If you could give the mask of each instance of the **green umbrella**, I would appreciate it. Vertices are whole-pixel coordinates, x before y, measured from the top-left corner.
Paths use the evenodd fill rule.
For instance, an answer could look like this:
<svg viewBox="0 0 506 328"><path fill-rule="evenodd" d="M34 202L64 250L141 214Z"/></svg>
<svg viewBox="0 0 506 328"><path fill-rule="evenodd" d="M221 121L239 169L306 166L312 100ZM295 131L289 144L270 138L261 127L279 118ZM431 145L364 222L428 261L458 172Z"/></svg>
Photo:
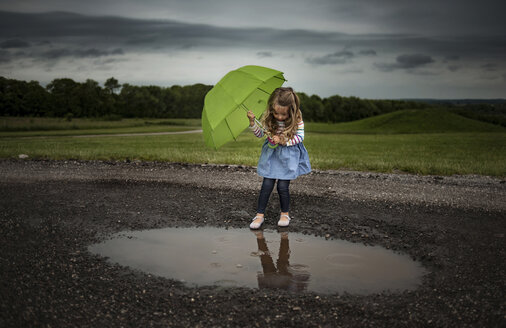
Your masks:
<svg viewBox="0 0 506 328"><path fill-rule="evenodd" d="M270 94L277 88L283 84L285 80L282 72L268 68L259 66L244 66L226 74L205 96L202 120L203 135L207 146L217 149L224 144L237 138L249 125L249 121L246 114L249 109L258 117L265 111Z"/></svg>

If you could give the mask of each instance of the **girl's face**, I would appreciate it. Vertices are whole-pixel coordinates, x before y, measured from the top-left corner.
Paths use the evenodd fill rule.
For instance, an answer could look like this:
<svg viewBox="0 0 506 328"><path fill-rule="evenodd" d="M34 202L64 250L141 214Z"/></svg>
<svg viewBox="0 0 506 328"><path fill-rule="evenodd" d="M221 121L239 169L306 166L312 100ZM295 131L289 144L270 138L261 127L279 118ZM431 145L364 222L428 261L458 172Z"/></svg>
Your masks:
<svg viewBox="0 0 506 328"><path fill-rule="evenodd" d="M287 118L288 120L289 113L288 115L289 107L287 106L281 106L277 104L274 104L273 109L273 115L276 120L281 121L285 121Z"/></svg>

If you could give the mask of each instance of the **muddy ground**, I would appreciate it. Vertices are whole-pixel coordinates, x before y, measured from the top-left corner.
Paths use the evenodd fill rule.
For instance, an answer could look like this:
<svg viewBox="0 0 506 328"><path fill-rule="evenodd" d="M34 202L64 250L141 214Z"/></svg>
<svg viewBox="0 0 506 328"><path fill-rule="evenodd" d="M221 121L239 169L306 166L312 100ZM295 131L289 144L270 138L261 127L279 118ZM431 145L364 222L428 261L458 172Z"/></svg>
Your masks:
<svg viewBox="0 0 506 328"><path fill-rule="evenodd" d="M422 285L416 291L392 292L362 296L345 294L319 295L313 293L293 294L281 290L207 287L190 288L179 282L134 271L115 265L87 252L87 246L119 231L181 226L247 227L254 213L257 194L261 181L251 167L132 162L0 160L0 327L46 326L51 327L144 327L148 326L209 327L319 327L506 327L505 278L506 183L503 179L477 176L450 177L365 173L345 171L314 172L291 183L293 222L287 230L385 247L406 253L424 265L430 273L424 277ZM275 229L278 212L278 199L274 192L269 205L265 227Z"/></svg>

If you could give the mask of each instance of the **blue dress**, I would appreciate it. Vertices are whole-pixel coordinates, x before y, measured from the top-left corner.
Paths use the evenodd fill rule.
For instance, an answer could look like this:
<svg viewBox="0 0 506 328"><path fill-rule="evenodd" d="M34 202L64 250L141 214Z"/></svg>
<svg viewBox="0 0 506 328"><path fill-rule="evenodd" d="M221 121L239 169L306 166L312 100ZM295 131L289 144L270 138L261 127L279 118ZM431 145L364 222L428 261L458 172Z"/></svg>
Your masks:
<svg viewBox="0 0 506 328"><path fill-rule="evenodd" d="M287 146L279 145L275 148L269 148L269 140L265 140L262 149L257 168L257 173L261 176L266 178L287 180L291 180L295 179L299 176L311 172L311 168L308 153L302 142L296 144L292 146Z"/></svg>

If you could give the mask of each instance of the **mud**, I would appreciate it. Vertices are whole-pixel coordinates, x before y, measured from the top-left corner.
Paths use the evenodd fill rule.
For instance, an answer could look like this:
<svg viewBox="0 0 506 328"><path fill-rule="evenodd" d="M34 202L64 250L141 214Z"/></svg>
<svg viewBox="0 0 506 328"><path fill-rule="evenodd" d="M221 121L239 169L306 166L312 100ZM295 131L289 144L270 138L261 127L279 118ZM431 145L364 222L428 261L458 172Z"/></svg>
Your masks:
<svg viewBox="0 0 506 328"><path fill-rule="evenodd" d="M279 290L213 287L188 287L180 282L115 265L87 251L88 246L120 231L176 227L199 227L244 228L253 216L260 180L251 167L132 162L40 161L0 160L0 296L0 327L40 326L53 327L65 326L94 327L98 326L257 327L391 327L402 326L467 327L505 327L505 242L506 186L503 179L475 176L443 177L337 171L333 172L316 172L292 182L291 232L380 246L405 253L421 263L428 271L418 289L404 292L383 292L365 296L342 293L327 295L308 292L299 294ZM278 212L277 196L273 194L266 215L266 228L275 229Z"/></svg>

